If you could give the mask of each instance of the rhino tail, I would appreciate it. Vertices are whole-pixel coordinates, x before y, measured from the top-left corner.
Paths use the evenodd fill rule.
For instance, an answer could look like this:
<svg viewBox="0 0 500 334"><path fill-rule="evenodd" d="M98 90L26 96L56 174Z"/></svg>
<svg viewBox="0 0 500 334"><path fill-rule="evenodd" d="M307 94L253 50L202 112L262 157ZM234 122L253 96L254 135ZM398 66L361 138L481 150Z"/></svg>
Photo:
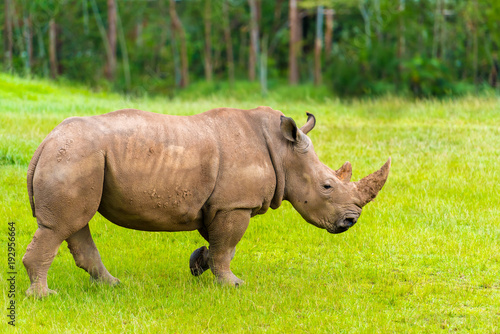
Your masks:
<svg viewBox="0 0 500 334"><path fill-rule="evenodd" d="M27 173L27 187L29 198L31 208L33 217L36 217L35 210L34 200L33 195L33 179L35 170L43 149L45 142L41 142L43 143L37 148L29 164L28 170Z"/></svg>

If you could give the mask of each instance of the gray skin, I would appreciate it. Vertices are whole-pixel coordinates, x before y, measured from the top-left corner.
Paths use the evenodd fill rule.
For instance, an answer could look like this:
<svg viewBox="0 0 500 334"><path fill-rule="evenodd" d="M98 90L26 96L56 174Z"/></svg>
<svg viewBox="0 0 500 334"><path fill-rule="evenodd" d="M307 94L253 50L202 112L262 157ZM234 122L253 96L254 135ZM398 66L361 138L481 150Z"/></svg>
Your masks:
<svg viewBox="0 0 500 334"><path fill-rule="evenodd" d="M31 284L26 294L41 298L55 292L47 287L47 272L61 243L66 240L77 266L87 271L94 279L111 284L120 283L105 268L90 233L88 223L97 211L113 223L127 228L148 231L198 231L209 242L209 248L204 246L194 251L189 262L192 275L199 275L209 268L220 283L237 286L244 283L231 272L230 265L236 246L247 228L251 217L279 207L283 200L288 200L306 221L331 233L342 233L356 223L363 207L375 197L386 181L390 166L390 160L378 171L357 182L350 182L351 165L347 162L336 172L320 162L307 134L315 125L314 115L308 114L308 122L299 130L293 120L266 106L249 110L221 108L190 116L171 116L129 109L92 117L73 117L65 120L49 134L35 152L28 169L28 190L33 216L37 218L38 227L23 259Z"/></svg>

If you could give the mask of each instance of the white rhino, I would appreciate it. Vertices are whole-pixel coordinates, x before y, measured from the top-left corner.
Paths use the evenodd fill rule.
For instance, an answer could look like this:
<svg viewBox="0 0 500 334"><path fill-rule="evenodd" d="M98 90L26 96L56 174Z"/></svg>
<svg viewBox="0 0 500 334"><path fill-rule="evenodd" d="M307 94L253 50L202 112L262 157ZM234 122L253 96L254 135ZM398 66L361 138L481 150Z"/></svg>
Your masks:
<svg viewBox="0 0 500 334"><path fill-rule="evenodd" d="M29 165L27 176L28 190L33 216L37 218L38 227L23 259L31 284L26 294L42 297L54 292L47 287L47 272L60 245L65 239L78 267L85 269L94 279L113 284L120 282L105 269L90 233L88 222L98 211L111 222L127 228L148 231L198 231L208 242L209 248L204 246L194 251L190 260L191 273L198 276L209 267L219 282L237 286L243 282L229 270L236 246L247 228L251 217L279 207L283 200L288 200L306 221L331 233L342 233L356 223L364 205L373 200L386 181L390 166L390 158L379 170L357 182L351 182L351 165L347 162L338 170L332 170L320 162L307 133L315 126L315 117L309 113L306 125L299 129L293 120L267 106L248 110L224 108L214 109L194 116L173 116L129 109L96 116L68 118L55 128L38 147Z"/></svg>

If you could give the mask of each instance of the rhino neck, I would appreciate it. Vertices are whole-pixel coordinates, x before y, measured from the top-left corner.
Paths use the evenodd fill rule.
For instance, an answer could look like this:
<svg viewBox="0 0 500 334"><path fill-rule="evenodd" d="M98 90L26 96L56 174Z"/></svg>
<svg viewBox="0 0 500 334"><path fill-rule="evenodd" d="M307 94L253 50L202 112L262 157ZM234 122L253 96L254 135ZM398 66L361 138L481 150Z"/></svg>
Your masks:
<svg viewBox="0 0 500 334"><path fill-rule="evenodd" d="M285 190L285 176L284 163L283 159L284 155L281 151L285 148L281 146L283 145L283 141L279 140L278 133L270 132L268 127L264 130L264 134L266 141L267 149L269 153L270 157L276 177L276 183L275 192L270 204L271 209L277 209L281 204L284 198ZM279 124L279 115L278 117L277 124ZM275 119L270 123L274 123Z"/></svg>

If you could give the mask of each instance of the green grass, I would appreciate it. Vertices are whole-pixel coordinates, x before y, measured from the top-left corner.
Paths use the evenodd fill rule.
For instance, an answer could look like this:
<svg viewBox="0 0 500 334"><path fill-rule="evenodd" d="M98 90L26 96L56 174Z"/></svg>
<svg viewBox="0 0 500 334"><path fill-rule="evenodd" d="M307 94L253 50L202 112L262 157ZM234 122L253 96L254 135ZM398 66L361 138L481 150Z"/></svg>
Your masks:
<svg viewBox="0 0 500 334"><path fill-rule="evenodd" d="M0 74L0 218L4 259L2 267L6 278L7 222L16 221L17 272L16 295L17 325L14 331L2 316L0 331L26 333L183 333L260 332L283 333L423 333L446 332L500 333L500 99L493 97L467 98L445 101L412 101L396 98L344 102L318 95L290 98L286 90L263 99L255 93L245 99L241 93L226 96L217 93L194 97L187 93L176 99L147 98L131 100L112 94L91 92L83 88L65 87L41 81L27 81ZM354 181L377 169L391 156L393 162L388 181L376 201L366 206L357 225L346 233L331 235L304 222L288 203L252 220L232 262L232 270L247 283L238 289L218 286L209 271L197 279L189 274L188 259L194 249L207 243L196 232L172 233L152 233L128 230L115 226L98 215L89 224L105 266L123 283L115 288L93 283L84 271L76 267L64 242L49 271L49 287L59 292L41 301L23 296L30 283L20 260L37 227L29 207L25 176L32 153L53 127L69 116L97 114L128 107L173 114L194 114L216 107L251 108L260 105L268 105L293 117L300 124L306 121L305 110L315 113L318 123L310 136L322 161L336 170L347 160L353 164ZM5 314L9 300L5 283L2 290L2 308Z"/></svg>

